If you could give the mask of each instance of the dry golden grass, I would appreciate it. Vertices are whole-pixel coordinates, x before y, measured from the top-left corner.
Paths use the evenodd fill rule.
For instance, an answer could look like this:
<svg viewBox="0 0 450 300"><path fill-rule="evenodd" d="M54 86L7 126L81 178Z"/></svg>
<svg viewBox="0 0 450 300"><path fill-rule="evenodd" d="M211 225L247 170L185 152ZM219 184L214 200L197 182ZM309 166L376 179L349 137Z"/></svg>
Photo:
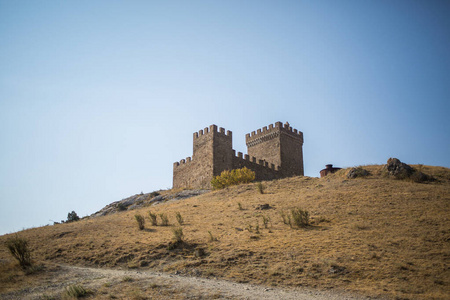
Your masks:
<svg viewBox="0 0 450 300"><path fill-rule="evenodd" d="M160 271L178 271L185 274L220 277L240 282L249 282L277 286L307 286L325 289L331 288L350 291L373 296L386 296L390 298L427 299L448 299L450 271L449 263L450 251L450 170L442 167L413 166L439 179L434 183L423 184L381 177L381 166L363 166L372 173L366 178L346 179L345 174L348 170L342 170L325 178L295 177L263 183L265 190L264 195L258 192L256 183L231 187L188 199L76 222L26 230L18 233L29 240L35 261L104 267L148 268ZM22 287L32 281L31 277L17 275L18 270L9 264L0 264L0 293L16 288L20 277ZM312 225L305 228L293 228L283 223L280 212L299 207L310 212ZM148 219L144 230L138 230L134 215L140 214L148 218L149 209L155 214L167 213L171 226L151 226ZM177 225L176 211L184 218L183 230L185 243L174 249L167 250L173 237L172 228ZM0 248L0 260L12 259L5 248ZM256 206L268 203L272 208L267 210L256 210ZM266 229L263 222L263 216L271 218ZM206 255L198 255L200 247ZM4 242L6 236L1 236L0 243ZM210 233L218 240L212 241Z"/></svg>

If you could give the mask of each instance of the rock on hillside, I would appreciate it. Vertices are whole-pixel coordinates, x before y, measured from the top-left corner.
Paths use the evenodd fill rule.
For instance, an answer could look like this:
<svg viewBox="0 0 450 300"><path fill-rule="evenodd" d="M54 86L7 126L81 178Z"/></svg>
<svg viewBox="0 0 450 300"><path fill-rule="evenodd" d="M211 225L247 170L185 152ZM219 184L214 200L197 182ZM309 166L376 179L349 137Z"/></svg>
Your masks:
<svg viewBox="0 0 450 300"><path fill-rule="evenodd" d="M395 158L389 158L386 165L384 167L391 176L400 177L408 177L412 175L414 171L414 169L410 166L400 161L399 159Z"/></svg>
<svg viewBox="0 0 450 300"><path fill-rule="evenodd" d="M132 210L148 206L157 204L171 200L174 201L178 200L185 199L203 194L210 191L208 190L182 190L184 191L170 193L162 195L160 192L144 193L134 195L119 201L116 201L106 206L89 217L97 217L115 213L119 211Z"/></svg>
<svg viewBox="0 0 450 300"><path fill-rule="evenodd" d="M383 172L389 176L391 176L397 179L410 179L417 183L432 181L436 180L432 176L425 174L402 162L396 158L389 158L386 165L385 164L383 168Z"/></svg>

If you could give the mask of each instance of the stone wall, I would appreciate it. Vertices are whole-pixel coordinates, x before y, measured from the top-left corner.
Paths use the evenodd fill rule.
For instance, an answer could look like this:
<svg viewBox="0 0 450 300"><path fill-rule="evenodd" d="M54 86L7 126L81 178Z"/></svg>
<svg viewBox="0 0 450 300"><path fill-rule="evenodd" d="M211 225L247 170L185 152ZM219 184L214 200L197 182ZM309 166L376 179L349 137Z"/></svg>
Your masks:
<svg viewBox="0 0 450 300"><path fill-rule="evenodd" d="M245 167L255 172L255 180L259 181L266 180L271 180L283 177L282 176L279 170L279 166L275 166L274 164L270 164L264 160L258 159L255 157L251 157L246 154L244 155L240 152L238 152L237 156L233 155L233 166L232 169L239 169ZM233 149L233 154L236 152Z"/></svg>
<svg viewBox="0 0 450 300"><path fill-rule="evenodd" d="M291 128L287 122L283 127L281 122L275 123L246 135L246 142L248 149L248 155L243 155L240 151L236 156L232 146L232 132L222 128L218 129L216 125L212 125L193 134L193 155L173 164L173 188L211 188L210 182L214 176L220 175L222 171L246 167L254 171L256 175L256 180L269 180L296 175L303 175L303 157L302 153L303 133Z"/></svg>

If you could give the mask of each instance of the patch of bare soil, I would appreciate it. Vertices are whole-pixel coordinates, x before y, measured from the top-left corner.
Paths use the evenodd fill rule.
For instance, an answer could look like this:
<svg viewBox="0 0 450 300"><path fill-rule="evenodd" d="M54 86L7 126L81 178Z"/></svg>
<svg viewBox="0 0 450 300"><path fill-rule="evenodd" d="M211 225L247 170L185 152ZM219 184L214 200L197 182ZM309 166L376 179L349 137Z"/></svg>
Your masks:
<svg viewBox="0 0 450 300"><path fill-rule="evenodd" d="M68 286L75 285L81 286L88 291L87 298L94 299L218 299L308 299L314 300L325 299L369 299L365 297L340 293L333 291L318 291L304 288L300 289L285 289L238 283L222 280L180 276L181 275L135 270L125 270L92 268L63 265L56 265L52 267L47 267L41 279L31 287L27 287L16 291L0 294L0 299L62 299L67 298L65 291Z"/></svg>

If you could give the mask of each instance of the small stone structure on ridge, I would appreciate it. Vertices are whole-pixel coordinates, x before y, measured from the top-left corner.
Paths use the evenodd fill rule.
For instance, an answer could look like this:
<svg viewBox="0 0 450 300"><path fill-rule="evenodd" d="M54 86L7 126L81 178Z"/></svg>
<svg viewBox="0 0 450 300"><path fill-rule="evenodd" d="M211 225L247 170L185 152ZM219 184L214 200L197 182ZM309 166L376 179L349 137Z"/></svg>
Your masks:
<svg viewBox="0 0 450 300"><path fill-rule="evenodd" d="M287 123L277 122L246 135L247 154L243 154L232 149L232 132L223 128L218 128L215 124L193 134L193 155L173 164L173 188L183 188L196 189L211 188L211 180L225 170L239 169L245 167L254 171L256 176L256 180L268 180L299 175L304 175L302 146L303 142L303 133L293 128Z"/></svg>
<svg viewBox="0 0 450 300"><path fill-rule="evenodd" d="M329 174L335 173L336 172L342 168L335 167L334 168L332 164L327 164L325 169L322 169L320 172L320 176L321 178L327 176Z"/></svg>

